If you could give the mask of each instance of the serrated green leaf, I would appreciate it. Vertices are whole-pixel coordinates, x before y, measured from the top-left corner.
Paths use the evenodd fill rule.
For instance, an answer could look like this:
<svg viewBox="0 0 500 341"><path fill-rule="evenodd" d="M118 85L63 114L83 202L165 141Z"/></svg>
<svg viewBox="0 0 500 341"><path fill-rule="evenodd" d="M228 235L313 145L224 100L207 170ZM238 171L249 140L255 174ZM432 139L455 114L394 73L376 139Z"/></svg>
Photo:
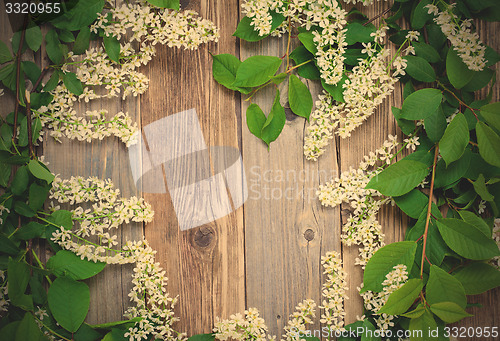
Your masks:
<svg viewBox="0 0 500 341"><path fill-rule="evenodd" d="M442 137L444 133L447 126L446 118L443 111L441 104L436 111L432 114L424 119L424 125L426 133L428 137L431 141L435 142L439 141Z"/></svg>
<svg viewBox="0 0 500 341"><path fill-rule="evenodd" d="M79 32L76 38L75 42L73 46L73 53L76 55L83 54L89 48L91 32L89 27L83 27Z"/></svg>
<svg viewBox="0 0 500 341"><path fill-rule="evenodd" d="M466 258L476 260L485 260L500 255L498 247L491 237L490 238L486 236L479 230L475 226L458 219L452 218L445 219L439 219L437 223L440 233L447 245L458 254Z"/></svg>
<svg viewBox="0 0 500 341"><path fill-rule="evenodd" d="M52 213L47 219L48 220L57 226L61 226L65 228L66 230L70 230L73 227L72 214L70 211L62 210L57 210Z"/></svg>
<svg viewBox="0 0 500 341"><path fill-rule="evenodd" d="M8 186L8 180L10 179L12 167L8 164L4 163L0 163L0 186L4 187L4 188Z"/></svg>
<svg viewBox="0 0 500 341"><path fill-rule="evenodd" d="M48 304L54 318L62 327L71 332L76 332L83 322L87 314L89 308L90 298L89 288L85 283L79 282L67 277L59 277L51 285L48 292Z"/></svg>
<svg viewBox="0 0 500 341"><path fill-rule="evenodd" d="M198 335L194 335L188 338L188 341L211 341L215 340L215 338L214 334L196 334Z"/></svg>
<svg viewBox="0 0 500 341"><path fill-rule="evenodd" d="M447 186L464 177L470 166L472 152L466 149L465 153L457 160L446 166L445 161L441 160L437 163L435 179L435 183L434 184L435 188L442 188Z"/></svg>
<svg viewBox="0 0 500 341"><path fill-rule="evenodd" d="M423 58L416 56L409 55L403 58L406 59L407 63L405 70L410 76L418 81L425 82L434 82L436 79L436 75L434 70L430 64Z"/></svg>
<svg viewBox="0 0 500 341"><path fill-rule="evenodd" d="M11 190L13 194L19 196L23 193L28 189L29 179L29 174L27 169L26 166L21 166L16 172L12 181L11 186Z"/></svg>
<svg viewBox="0 0 500 341"><path fill-rule="evenodd" d="M472 78L462 89L462 91L473 92L481 89L488 85L494 74L494 71L488 68L486 68L485 70L479 71L474 72L474 74Z"/></svg>
<svg viewBox="0 0 500 341"><path fill-rule="evenodd" d="M36 52L40 47L43 39L42 34L40 27L32 23L31 22L25 32L25 36L26 42L30 49Z"/></svg>
<svg viewBox="0 0 500 341"><path fill-rule="evenodd" d="M0 41L0 64L2 64L13 60L13 56L8 47L4 42Z"/></svg>
<svg viewBox="0 0 500 341"><path fill-rule="evenodd" d="M50 188L50 186L41 186L35 183L32 183L29 188L29 193L28 198L29 206L32 210L36 211L42 207L48 195Z"/></svg>
<svg viewBox="0 0 500 341"><path fill-rule="evenodd" d="M298 67L297 71L298 75L304 78L314 80L320 80L320 73L314 62L314 56L302 45L300 45L294 49L290 55L290 58L294 61L295 65L299 65L304 63L308 61L312 61Z"/></svg>
<svg viewBox="0 0 500 341"><path fill-rule="evenodd" d="M120 57L120 51L121 47L120 43L116 37L112 36L104 36L103 40L104 44L105 50L107 54L111 60L117 62L115 63L119 63Z"/></svg>
<svg viewBox="0 0 500 341"><path fill-rule="evenodd" d="M63 82L66 87L69 91L77 96L81 95L83 92L83 87L81 82L73 72L65 72L67 73L63 73Z"/></svg>
<svg viewBox="0 0 500 341"><path fill-rule="evenodd" d="M293 113L299 116L304 117L308 120L311 113L312 108L313 104L312 96L309 90L305 84L296 76L292 74L289 78L289 83L288 96L290 107Z"/></svg>
<svg viewBox="0 0 500 341"><path fill-rule="evenodd" d="M423 193L419 189L414 189L402 196L398 196L393 198L399 208L407 215L412 218L418 219L421 214L425 209L427 207L429 198Z"/></svg>
<svg viewBox="0 0 500 341"><path fill-rule="evenodd" d="M252 19L246 16L245 16L239 22L236 30L233 35L239 38L250 42L254 42L259 41L263 39L269 35L269 34L264 35L260 36L258 32L254 30L254 26L251 23ZM270 12L272 18L271 27L271 32L273 32L286 18L281 14L276 13L274 10Z"/></svg>
<svg viewBox="0 0 500 341"><path fill-rule="evenodd" d="M83 260L72 252L64 250L59 251L47 261L47 269L52 271L57 277L66 276L76 280L81 280L89 278L96 275L104 269L106 263Z"/></svg>
<svg viewBox="0 0 500 341"><path fill-rule="evenodd" d="M473 186L476 192L483 200L488 201L493 201L494 197L488 190L486 186L485 179L483 174L480 174L476 181L474 183L473 181Z"/></svg>
<svg viewBox="0 0 500 341"><path fill-rule="evenodd" d="M232 86L232 84L235 80L236 74L241 62L238 58L233 55L229 54L220 54L213 56L212 67L213 76L216 81L227 88L232 90L239 91L245 94L250 93L251 89L247 88Z"/></svg>
<svg viewBox="0 0 500 341"><path fill-rule="evenodd" d="M432 115L438 108L441 103L443 97L441 91L437 89L425 88L412 93L404 100L402 108L401 117L408 120L417 120L424 119Z"/></svg>
<svg viewBox="0 0 500 341"><path fill-rule="evenodd" d="M440 319L447 323L453 323L458 321L464 318L473 315L467 313L466 311L454 302L441 302L439 303L431 304L430 309L433 313L437 315Z"/></svg>
<svg viewBox="0 0 500 341"><path fill-rule="evenodd" d="M428 334L430 330L434 331L437 327L437 324L431 312L426 309L421 316L417 318L411 319L409 325L409 329L411 332L410 341L429 341L429 336Z"/></svg>
<svg viewBox="0 0 500 341"><path fill-rule="evenodd" d="M475 227L488 237L492 236L492 230L484 220L470 211L464 210L460 210L458 213L463 220L468 223L475 226Z"/></svg>
<svg viewBox="0 0 500 341"><path fill-rule="evenodd" d="M54 175L43 166L41 165L39 161L35 160L30 160L29 165L28 163L28 168L32 175L39 179L44 180L49 184L55 179Z"/></svg>
<svg viewBox="0 0 500 341"><path fill-rule="evenodd" d="M52 74L49 80L45 85L43 89L45 92L49 92L55 89L57 86L59 82L59 80L60 74L58 70L55 70Z"/></svg>
<svg viewBox="0 0 500 341"><path fill-rule="evenodd" d="M428 44L421 42L412 42L412 46L414 47L416 56L424 58L426 60L431 63L435 63L440 62L441 58L439 54L436 50L435 48Z"/></svg>
<svg viewBox="0 0 500 341"><path fill-rule="evenodd" d="M467 301L464 289L460 282L444 270L435 265L431 265L429 277L426 287L426 298L428 303L432 304L449 301L454 302L460 307L465 308L467 303Z"/></svg>
<svg viewBox="0 0 500 341"><path fill-rule="evenodd" d="M15 232L14 237L19 240L27 240L40 237L44 234L45 230L45 226L36 222L32 221L22 226L20 229Z"/></svg>
<svg viewBox="0 0 500 341"><path fill-rule="evenodd" d="M476 129L476 133L477 135L479 152L482 158L488 163L497 167L500 167L500 138L492 129L482 122L477 122Z"/></svg>
<svg viewBox="0 0 500 341"><path fill-rule="evenodd" d="M402 264L410 268L413 263L417 246L416 242L410 241L403 241L386 245L375 252L366 265L363 280L364 285L362 291L363 292L370 290L376 292L380 292L383 288L382 282L385 280L385 276L391 271L395 265Z"/></svg>
<svg viewBox="0 0 500 341"><path fill-rule="evenodd" d="M45 36L46 48L46 52L51 61L55 63L56 64L61 64L63 60L63 52L56 31L52 28Z"/></svg>
<svg viewBox="0 0 500 341"><path fill-rule="evenodd" d="M15 201L14 206L14 211L20 215L30 218L35 216L36 212L29 207L25 202L21 201Z"/></svg>
<svg viewBox="0 0 500 341"><path fill-rule="evenodd" d="M411 319L417 318L421 316L425 313L425 309L423 305L421 304L419 304L415 309L406 313L400 315Z"/></svg>
<svg viewBox="0 0 500 341"><path fill-rule="evenodd" d="M1 252L8 255L15 256L19 253L20 250L13 241L6 236L2 233L0 233L0 248Z"/></svg>
<svg viewBox="0 0 500 341"><path fill-rule="evenodd" d="M317 48L315 43L314 42L314 37L313 33L309 32L298 33L298 37L300 41L307 50L314 55L315 54L317 53Z"/></svg>
<svg viewBox="0 0 500 341"><path fill-rule="evenodd" d="M418 278L419 279L410 279L400 288L395 291L388 297L387 301L381 309L376 313L379 314L400 315L404 313L409 309L421 292L423 288L423 284L422 279Z"/></svg>
<svg viewBox="0 0 500 341"><path fill-rule="evenodd" d="M251 133L260 139L262 135L262 130L266 122L267 118L261 109L257 104L253 103L247 108L246 115L247 125Z"/></svg>
<svg viewBox="0 0 500 341"><path fill-rule="evenodd" d="M15 341L46 341L47 337L42 333L31 312L26 312L23 318L19 324L16 331L15 336Z"/></svg>
<svg viewBox="0 0 500 341"><path fill-rule="evenodd" d="M278 89L277 91L271 111L266 120L262 129L261 134L261 139L268 145L272 142L276 140L281 133L286 121L286 117L284 109L280 103L280 94Z"/></svg>
<svg viewBox="0 0 500 341"><path fill-rule="evenodd" d="M235 80L232 86L243 87L253 87L261 85L270 79L270 77L274 75L281 65L282 62L281 58L269 56L252 56L243 61L239 67L236 74Z"/></svg>
<svg viewBox="0 0 500 341"><path fill-rule="evenodd" d="M408 160L401 160L391 165L380 173L372 178L366 187L368 189L374 189L387 196L400 196L406 194L423 181L429 172L428 166L418 161Z"/></svg>
<svg viewBox="0 0 500 341"><path fill-rule="evenodd" d="M474 75L474 71L469 70L467 66L461 59L453 48L449 48L446 60L446 69L448 78L450 82L456 89L460 89L466 85L472 79Z"/></svg>
<svg viewBox="0 0 500 341"><path fill-rule="evenodd" d="M417 3L417 4L413 10L410 17L411 27L414 29L419 30L423 28L425 24L433 18L433 15L428 13L428 9L424 6L426 6L433 3L432 0L422 0Z"/></svg>
<svg viewBox="0 0 500 341"><path fill-rule="evenodd" d="M347 75L343 74L341 79L338 83L334 85L328 84L322 79L321 80L322 87L330 94L335 101L340 102L345 102L343 95L344 88L343 85L349 77Z"/></svg>
<svg viewBox="0 0 500 341"><path fill-rule="evenodd" d="M500 102L497 102L485 105L480 108L481 114L481 115L489 125L497 129L498 130L500 130Z"/></svg>
<svg viewBox="0 0 500 341"><path fill-rule="evenodd" d="M55 27L59 29L65 29L71 31L76 31L88 26L89 26L96 20L99 13L102 13L105 1L103 0L87 0L85 1L80 1L76 2L75 6L68 11L63 14L58 16L51 20L51 24Z"/></svg>
<svg viewBox="0 0 500 341"><path fill-rule="evenodd" d="M345 39L348 45L352 45L356 43L363 43L374 42L374 37L370 34L376 31L374 28L369 26L365 26L357 22L347 24L345 28L347 30L345 34Z"/></svg>
<svg viewBox="0 0 500 341"><path fill-rule="evenodd" d="M500 286L500 271L486 263L474 262L467 265L463 268L452 274L462 285L467 295L475 295L480 294Z"/></svg>
<svg viewBox="0 0 500 341"><path fill-rule="evenodd" d="M9 259L8 263L7 276L8 281L7 283L9 298L12 304L27 310L33 310L33 304L31 296L25 294L26 289L29 281L30 276L30 272L29 267L26 263L13 260Z"/></svg>
<svg viewBox="0 0 500 341"><path fill-rule="evenodd" d="M469 141L469 132L467 122L463 114L458 113L455 117L450 123L446 129L439 143L440 153L447 165L454 161L459 159L462 156Z"/></svg>

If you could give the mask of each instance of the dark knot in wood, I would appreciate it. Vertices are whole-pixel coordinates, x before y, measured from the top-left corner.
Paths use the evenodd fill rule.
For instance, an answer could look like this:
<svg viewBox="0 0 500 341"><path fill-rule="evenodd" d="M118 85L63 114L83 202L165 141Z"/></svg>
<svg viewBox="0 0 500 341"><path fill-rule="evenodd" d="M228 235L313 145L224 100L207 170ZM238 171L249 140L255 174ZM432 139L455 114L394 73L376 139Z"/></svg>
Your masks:
<svg viewBox="0 0 500 341"><path fill-rule="evenodd" d="M315 236L315 232L311 229L307 229L304 233L304 237L307 241L311 241L313 240Z"/></svg>
<svg viewBox="0 0 500 341"><path fill-rule="evenodd" d="M208 227L202 226L195 232L194 236L194 240L195 244L199 247L205 248L211 245L215 238L214 235L214 231L212 228Z"/></svg>

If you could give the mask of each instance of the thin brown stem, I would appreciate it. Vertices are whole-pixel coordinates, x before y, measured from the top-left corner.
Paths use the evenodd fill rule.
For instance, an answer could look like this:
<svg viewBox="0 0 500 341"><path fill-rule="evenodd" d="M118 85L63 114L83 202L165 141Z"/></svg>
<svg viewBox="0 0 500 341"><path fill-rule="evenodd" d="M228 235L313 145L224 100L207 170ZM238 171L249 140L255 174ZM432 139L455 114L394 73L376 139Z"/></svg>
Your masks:
<svg viewBox="0 0 500 341"><path fill-rule="evenodd" d="M443 89L449 93L462 105L469 109L473 114L477 120L478 121L480 120L475 112L476 109L473 108L468 105L459 98L455 93L450 90L440 82L438 80L438 83Z"/></svg>
<svg viewBox="0 0 500 341"><path fill-rule="evenodd" d="M47 65L41 72L40 76L39 77L33 86L33 90L32 88L31 93L35 92L42 80L46 73L49 69L49 68Z"/></svg>
<svg viewBox="0 0 500 341"><path fill-rule="evenodd" d="M421 279L423 276L424 262L426 258L426 247L428 236L428 232L431 215L432 204L435 174L437 159L439 152L439 147L437 144L435 147L435 152L432 171L431 182L429 194L429 198L427 212L425 227L423 238L423 245L421 265L420 274Z"/></svg>
<svg viewBox="0 0 500 341"><path fill-rule="evenodd" d="M383 16L388 13L391 9L390 7L388 8L381 13L380 13L363 24L363 26L366 26L372 22Z"/></svg>
<svg viewBox="0 0 500 341"><path fill-rule="evenodd" d="M27 89L25 93L26 99L26 108L27 128L28 141L29 149L29 153L30 157L34 157L35 156L33 143L32 138L32 127L31 114L30 93Z"/></svg>

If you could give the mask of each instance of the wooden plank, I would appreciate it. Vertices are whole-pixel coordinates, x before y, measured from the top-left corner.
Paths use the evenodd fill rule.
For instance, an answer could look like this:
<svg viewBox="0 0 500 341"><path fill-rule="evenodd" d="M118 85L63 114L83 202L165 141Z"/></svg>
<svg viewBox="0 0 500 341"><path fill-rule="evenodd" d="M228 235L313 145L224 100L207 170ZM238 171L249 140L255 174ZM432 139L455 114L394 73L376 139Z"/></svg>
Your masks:
<svg viewBox="0 0 500 341"><path fill-rule="evenodd" d="M171 199L169 194L158 194L144 193L145 199L152 204L156 213L154 221L146 227L145 232L147 238L154 249L158 250L157 259L165 269L169 280L168 290L173 295L181 295L176 312L182 321L175 326L178 331L186 331L189 335L211 331L215 316L228 318L230 314L244 310L244 256L243 209L240 208L229 215L214 222L185 231L180 231ZM211 20L220 28L221 37L218 43L211 43L193 51L178 50L157 45L157 57L152 60L144 70L150 79L151 90L141 98L142 123L143 127L164 117L193 108L196 110L207 146L227 146L238 147L239 116L240 110L236 95L214 82L211 72L211 58L209 53L237 53L236 39L231 36L237 25L238 1L212 0L210 1L192 2L185 8L197 11L201 17ZM162 147L159 141L148 142L150 151ZM181 178L185 174L177 174Z"/></svg>
<svg viewBox="0 0 500 341"><path fill-rule="evenodd" d="M127 147L118 138L110 137L100 141L87 142L71 141L63 137L61 143L54 141L45 131L43 146L44 155L52 172L59 175L64 179L73 176L95 176L101 179L111 179L120 192L122 197L141 196L141 192L133 182ZM129 305L128 294L132 287L132 265L121 266L117 265L108 265L103 272L88 280L91 294L91 304L87 319L87 323L104 323L123 319L123 315ZM80 115L87 110L107 109L110 117L121 111L128 113L134 122L140 122L139 99L131 96L124 101L120 97L112 99L94 100L87 104L81 102L74 107ZM119 245L129 240L141 240L143 236L143 227L141 223L132 222L115 231L118 236ZM37 59L38 64L43 67L50 64L42 45L41 55L45 56L43 60Z"/></svg>
<svg viewBox="0 0 500 341"><path fill-rule="evenodd" d="M321 302L322 267L319 260L327 252L333 250L340 251L340 221L337 209L324 209L314 194L318 186L338 174L333 144L318 162L306 161L303 152L303 140L307 124L305 120L288 112L286 125L278 139L267 149L266 145L247 130L245 112L250 102L242 101L242 134L244 163L246 168L250 195L245 205L245 242L246 264L247 307L258 307L271 333L279 338L297 304L308 298ZM241 41L240 56L242 60L254 55L271 55L281 57L286 53L286 38L267 38L258 43L248 43ZM276 94L273 86L264 89L252 98L252 102L257 104L268 114ZM316 99L319 89L316 82L307 82ZM283 96L282 103L286 103L286 82L279 86ZM318 317L311 329L320 329Z"/></svg>

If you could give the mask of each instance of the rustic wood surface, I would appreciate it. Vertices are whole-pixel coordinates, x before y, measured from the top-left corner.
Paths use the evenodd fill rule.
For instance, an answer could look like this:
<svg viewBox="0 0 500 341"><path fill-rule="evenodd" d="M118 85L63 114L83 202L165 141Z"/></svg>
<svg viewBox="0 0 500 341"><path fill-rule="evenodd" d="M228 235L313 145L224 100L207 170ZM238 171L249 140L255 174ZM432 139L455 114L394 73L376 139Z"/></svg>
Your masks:
<svg viewBox="0 0 500 341"><path fill-rule="evenodd" d="M346 323L353 322L362 312L361 300L356 289L362 278L361 268L353 265L358 249L340 245L341 224L350 215L345 207L324 209L315 197L315 188L351 166L356 167L364 155L375 149L391 134L398 133L390 111L391 106L401 107L402 91L399 85L394 93L363 126L354 131L351 138L334 140L318 162L306 161L301 152L306 125L304 119L287 113L287 122L280 137L269 149L249 132L246 126L245 113L248 103L240 96L216 83L212 78L210 54L231 53L243 60L253 55L264 54L282 57L286 50L285 39L272 38L256 43L243 42L232 36L241 15L239 0L180 1L188 9L197 11L202 17L212 20L220 29L221 37L218 43L211 43L195 51L186 51L157 46L157 55L142 71L150 78L150 90L139 98L95 103L86 108L106 108L111 113L126 111L143 127L161 118L192 108L197 112L207 146L228 146L240 148L243 159L249 192L247 203L227 216L209 224L185 231L180 231L169 193L142 193L132 179L127 149L115 138L89 144L64 140L63 144L56 143L46 134L41 150L50 164L50 169L64 177L76 175L111 178L124 196L141 195L154 206L155 220L147 225L128 226L120 230L122 241L145 237L157 252L157 259L167 272L169 293L180 298L175 312L182 320L174 327L189 334L210 332L216 317L226 318L249 307L258 307L272 334L279 337L296 305L304 299L311 298L319 303L322 279L321 256L331 250L341 251L349 283ZM131 268L108 266L105 271L89 281L91 288L91 307L88 319L90 323L101 323L120 319L128 304ZM484 327L497 325L500 314L498 302L500 289L472 297L470 301L483 304L483 308L470 308L474 316L463 321L460 326ZM387 242L402 240L405 231L404 216L391 207L384 207L379 216ZM478 26L481 38L492 47L500 49L499 23L483 23ZM268 88L251 99L268 113L274 97L275 88ZM0 39L7 42L12 32L1 3ZM364 9L369 18L375 16L389 6L385 1ZM13 98L7 95L0 98L3 108L13 106ZM317 83L306 81L314 96L321 91ZM41 67L48 64L38 53L32 57ZM494 88L493 100L500 100L500 88L497 84ZM163 147L149 144L148 150ZM319 321L312 328L320 328Z"/></svg>

